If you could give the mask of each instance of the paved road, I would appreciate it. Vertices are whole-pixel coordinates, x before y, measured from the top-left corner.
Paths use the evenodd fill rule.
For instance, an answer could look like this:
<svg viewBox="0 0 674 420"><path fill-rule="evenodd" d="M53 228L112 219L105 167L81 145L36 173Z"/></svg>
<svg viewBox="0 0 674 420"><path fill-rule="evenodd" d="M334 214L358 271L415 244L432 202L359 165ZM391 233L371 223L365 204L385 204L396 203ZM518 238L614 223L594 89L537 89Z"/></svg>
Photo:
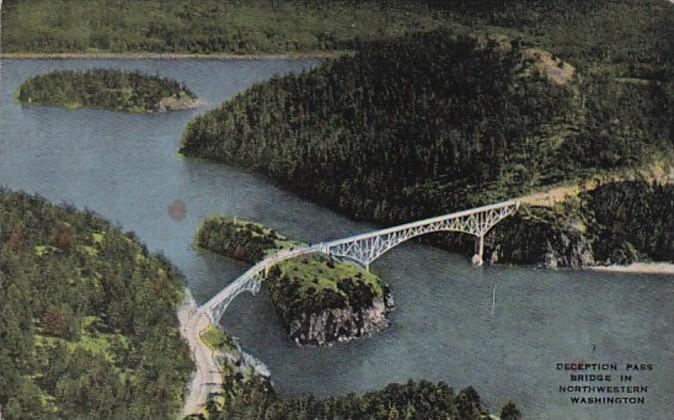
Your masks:
<svg viewBox="0 0 674 420"><path fill-rule="evenodd" d="M215 361L212 356L211 351L200 338L200 333L210 326L210 321L206 315L202 312L198 312L194 306L185 305L179 312L179 317L181 325L181 333L188 343L192 353L192 357L196 366L196 371L194 376L190 385L189 394L185 402L183 413L185 415L197 413L205 404L210 391L218 389L222 386L222 376Z"/></svg>

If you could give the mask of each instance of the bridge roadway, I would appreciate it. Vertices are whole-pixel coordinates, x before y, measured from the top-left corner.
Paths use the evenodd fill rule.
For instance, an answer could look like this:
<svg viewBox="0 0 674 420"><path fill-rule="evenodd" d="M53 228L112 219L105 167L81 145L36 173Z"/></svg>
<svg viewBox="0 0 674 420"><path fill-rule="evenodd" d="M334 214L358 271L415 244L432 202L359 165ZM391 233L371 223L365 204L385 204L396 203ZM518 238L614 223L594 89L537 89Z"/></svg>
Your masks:
<svg viewBox="0 0 674 420"><path fill-rule="evenodd" d="M368 270L371 263L396 246L410 239L429 233L445 231L463 232L477 237L476 253L472 260L475 265L481 265L484 245L484 235L496 224L516 211L519 206L519 201L507 201L503 202L435 217L337 240L315 244L307 247L289 250L281 250L257 263L199 308L199 312L205 313L210 319L216 325L228 306L238 294L247 291L256 294L259 290L261 283L271 267L280 262L299 256L320 253L352 260Z"/></svg>

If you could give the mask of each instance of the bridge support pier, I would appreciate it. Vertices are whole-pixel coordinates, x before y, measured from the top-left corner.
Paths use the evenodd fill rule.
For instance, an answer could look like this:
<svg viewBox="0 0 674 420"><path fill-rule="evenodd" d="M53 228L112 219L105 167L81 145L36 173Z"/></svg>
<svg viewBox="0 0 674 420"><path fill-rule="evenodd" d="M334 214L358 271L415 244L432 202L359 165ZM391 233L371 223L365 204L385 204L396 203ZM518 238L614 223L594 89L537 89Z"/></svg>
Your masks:
<svg viewBox="0 0 674 420"><path fill-rule="evenodd" d="M482 266L483 262L484 240L484 235L481 235L477 237L475 249L476 247L476 254L473 256L472 261L473 265L477 267Z"/></svg>

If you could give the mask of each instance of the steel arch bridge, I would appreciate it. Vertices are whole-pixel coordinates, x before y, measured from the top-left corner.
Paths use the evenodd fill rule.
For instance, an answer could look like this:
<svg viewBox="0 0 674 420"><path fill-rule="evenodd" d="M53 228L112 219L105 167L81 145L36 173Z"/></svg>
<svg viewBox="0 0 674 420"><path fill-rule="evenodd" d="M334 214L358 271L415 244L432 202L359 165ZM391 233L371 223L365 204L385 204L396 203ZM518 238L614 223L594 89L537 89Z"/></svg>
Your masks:
<svg viewBox="0 0 674 420"><path fill-rule="evenodd" d="M198 309L207 315L213 323L217 323L230 303L241 293L247 291L255 294L259 291L261 283L271 267L280 262L303 255L318 253L349 259L361 265L368 271L371 263L393 248L408 240L425 234L437 232L461 232L477 237L476 252L472 262L476 265L481 265L484 246L484 235L499 222L518 211L519 201L506 201L495 204L435 217L341 239L292 250L282 250L266 258L254 265Z"/></svg>

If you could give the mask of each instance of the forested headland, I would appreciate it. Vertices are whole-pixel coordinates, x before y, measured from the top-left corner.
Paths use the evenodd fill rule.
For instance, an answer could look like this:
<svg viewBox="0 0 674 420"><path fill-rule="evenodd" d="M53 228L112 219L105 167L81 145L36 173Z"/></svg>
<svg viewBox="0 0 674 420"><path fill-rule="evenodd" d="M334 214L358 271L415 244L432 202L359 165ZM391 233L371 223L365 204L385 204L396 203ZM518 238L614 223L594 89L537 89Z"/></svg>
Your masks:
<svg viewBox="0 0 674 420"><path fill-rule="evenodd" d="M651 81L640 84L617 81L609 77L586 75L554 54L527 46L524 41L455 35L444 31L407 36L394 42L371 43L352 57L343 57L298 76L292 75L258 84L213 111L195 118L185 130L181 152L188 156L197 156L253 168L297 191L356 218L373 220L385 224L399 223L510 198L552 185L586 178L594 174L642 167L657 158L671 159L674 140L672 85L665 81Z"/></svg>
<svg viewBox="0 0 674 420"><path fill-rule="evenodd" d="M347 341L372 334L384 329L389 325L386 316L393 308L393 300L388 284L372 273L363 271L353 265L331 257L320 255L307 255L283 261L271 268L263 283L270 292L272 301L291 338L299 344L320 345ZM283 249L291 250L306 244L290 240L272 229L259 224L220 216L206 219L198 229L195 240L197 245L201 248L251 263L257 263L266 256Z"/></svg>
<svg viewBox="0 0 674 420"><path fill-rule="evenodd" d="M157 76L146 75L139 72L130 72L106 69L94 69L82 71L58 71L36 76L24 82L16 92L17 99L23 103L64 107L69 109L88 108L101 108L115 111L136 113L147 112L161 112L188 109L198 106L196 95L181 83Z"/></svg>
<svg viewBox="0 0 674 420"><path fill-rule="evenodd" d="M0 342L0 403L4 419L173 419L182 407L185 387L193 368L188 347L180 336L176 309L184 300L181 274L162 256L152 254L129 233L124 233L92 213L50 204L38 197L0 189Z"/></svg>

